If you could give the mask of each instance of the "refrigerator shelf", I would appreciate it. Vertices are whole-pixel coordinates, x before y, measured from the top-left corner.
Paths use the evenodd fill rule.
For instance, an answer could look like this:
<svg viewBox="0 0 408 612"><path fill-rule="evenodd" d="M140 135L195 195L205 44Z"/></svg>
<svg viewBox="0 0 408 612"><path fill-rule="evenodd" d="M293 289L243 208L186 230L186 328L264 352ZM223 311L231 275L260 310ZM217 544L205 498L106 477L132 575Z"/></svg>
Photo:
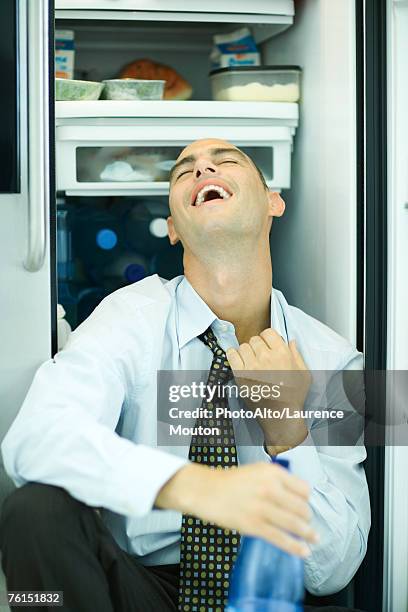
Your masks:
<svg viewBox="0 0 408 612"><path fill-rule="evenodd" d="M214 118L240 120L246 119L275 121L279 124L289 125L293 127L297 127L299 115L298 103L250 102L187 101L120 101L100 100L96 101L57 101L55 113L58 126L74 119L112 119L129 118L133 119L142 118Z"/></svg>
<svg viewBox="0 0 408 612"><path fill-rule="evenodd" d="M154 0L55 0L55 9L64 9L113 10L122 11L120 10L145 11L155 13L172 12L187 12L195 14L210 13L238 13L261 14L294 15L294 4L293 0L253 0L248 7L248 0L235 0L233 4L230 0L206 0L204 7L202 3L198 3L186 2L186 0Z"/></svg>
<svg viewBox="0 0 408 612"><path fill-rule="evenodd" d="M209 30L210 34L231 31L231 26L250 25L257 43L261 43L289 28L294 22L294 0L255 0L249 4L246 0L237 0L233 3L228 0L208 0L204 6L200 3L188 3L184 0L173 1L157 0L153 2L145 0L55 0L55 17L63 28L71 21L86 28L87 22L114 23L127 23L144 22L144 24L155 23L162 26L179 23L189 24L193 31L186 30L181 38L178 35L176 43L183 48L188 38L188 44L199 45L201 40L196 35L193 26L199 25L203 28ZM134 39L133 48L137 43ZM110 40L108 35L106 42Z"/></svg>

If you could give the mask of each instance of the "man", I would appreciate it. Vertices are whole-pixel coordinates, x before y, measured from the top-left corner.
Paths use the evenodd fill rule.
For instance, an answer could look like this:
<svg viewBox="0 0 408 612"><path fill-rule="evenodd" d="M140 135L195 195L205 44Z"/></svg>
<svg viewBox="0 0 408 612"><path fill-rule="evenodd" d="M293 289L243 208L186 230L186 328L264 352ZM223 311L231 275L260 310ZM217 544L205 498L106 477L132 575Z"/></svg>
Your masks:
<svg viewBox="0 0 408 612"><path fill-rule="evenodd" d="M223 141L211 139L192 143L181 154L171 174L168 227L170 242L184 244L184 275L164 283L155 275L111 294L72 335L65 349L40 367L21 410L2 444L5 467L19 488L4 502L0 538L8 590L63 590L65 609L74 611L151 610L222 610L227 596L230 567L239 542L238 533L260 536L291 553L305 556L305 584L310 593L323 594L338 591L350 581L365 554L370 521L368 493L363 468L364 448L315 447L302 417L287 423L284 441L267 422L259 422L263 437L257 445L240 445L231 423L225 424L231 437L226 447L190 445L157 449L156 371L161 370L207 370L213 378L218 370L239 375L276 370L303 374L311 370L361 369L361 355L339 336L314 319L288 305L279 291L273 290L269 235L273 218L284 214L284 203L278 194L269 191L253 162L235 146ZM270 461L276 455L290 459L293 475ZM217 456L222 469L212 469L202 464Z"/></svg>

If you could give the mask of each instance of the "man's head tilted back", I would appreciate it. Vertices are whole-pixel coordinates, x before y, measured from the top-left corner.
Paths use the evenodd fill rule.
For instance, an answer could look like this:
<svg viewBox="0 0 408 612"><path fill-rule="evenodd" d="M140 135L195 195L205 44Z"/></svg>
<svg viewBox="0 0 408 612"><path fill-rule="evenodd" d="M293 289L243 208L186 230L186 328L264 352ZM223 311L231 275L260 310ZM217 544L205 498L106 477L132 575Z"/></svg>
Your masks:
<svg viewBox="0 0 408 612"><path fill-rule="evenodd" d="M169 200L171 215L168 219L169 238L172 244L181 241L185 251L200 257L211 249L217 251L234 252L240 242L242 246L253 243L269 245L269 233L273 217L283 215L285 204L278 194L269 190L260 172L250 158L234 145L226 141L217 139L197 140L186 147L179 156L170 176L170 196Z"/></svg>

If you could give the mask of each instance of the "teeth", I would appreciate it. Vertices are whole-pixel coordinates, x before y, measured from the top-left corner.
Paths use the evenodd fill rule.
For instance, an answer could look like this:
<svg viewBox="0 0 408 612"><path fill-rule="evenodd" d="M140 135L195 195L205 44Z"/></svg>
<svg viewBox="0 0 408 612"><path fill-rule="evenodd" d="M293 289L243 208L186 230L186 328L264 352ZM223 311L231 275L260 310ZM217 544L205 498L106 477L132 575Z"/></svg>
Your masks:
<svg viewBox="0 0 408 612"><path fill-rule="evenodd" d="M218 192L223 199L228 199L231 195L225 190L221 187L216 185L205 185L200 191L197 196L195 203L196 206L199 206L204 203L205 195L206 193L210 191L214 191Z"/></svg>

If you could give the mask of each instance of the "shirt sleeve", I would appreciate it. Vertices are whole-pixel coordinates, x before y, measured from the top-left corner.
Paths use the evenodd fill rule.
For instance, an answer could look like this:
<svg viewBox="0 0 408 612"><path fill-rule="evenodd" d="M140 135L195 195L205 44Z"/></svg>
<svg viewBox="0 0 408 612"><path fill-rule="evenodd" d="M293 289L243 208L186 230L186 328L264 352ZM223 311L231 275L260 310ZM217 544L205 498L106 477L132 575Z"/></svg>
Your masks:
<svg viewBox="0 0 408 612"><path fill-rule="evenodd" d="M122 333L114 321L121 320L121 312L110 299L105 305L101 304L87 320L73 332L65 349L39 367L21 409L2 443L2 453L6 470L17 486L33 481L63 487L75 498L91 506L103 507L120 514L140 516L151 510L158 492L165 482L186 463L186 459L146 446L131 442L115 433L129 385L136 384L149 360L146 332L141 319L128 330L122 325ZM131 360L125 339L130 337L134 355Z"/></svg>
<svg viewBox="0 0 408 612"><path fill-rule="evenodd" d="M366 457L366 452L361 440L352 446L315 445L310 434L301 445L278 455L290 460L291 469L295 474L309 482L311 489L310 503L312 511L312 524L320 537L319 543L311 546L311 554L305 561L305 586L310 593L317 595L324 595L337 592L346 586L354 575L365 556L370 525L370 503L363 463ZM362 356L356 351L347 362L344 369L359 370L362 366Z"/></svg>

